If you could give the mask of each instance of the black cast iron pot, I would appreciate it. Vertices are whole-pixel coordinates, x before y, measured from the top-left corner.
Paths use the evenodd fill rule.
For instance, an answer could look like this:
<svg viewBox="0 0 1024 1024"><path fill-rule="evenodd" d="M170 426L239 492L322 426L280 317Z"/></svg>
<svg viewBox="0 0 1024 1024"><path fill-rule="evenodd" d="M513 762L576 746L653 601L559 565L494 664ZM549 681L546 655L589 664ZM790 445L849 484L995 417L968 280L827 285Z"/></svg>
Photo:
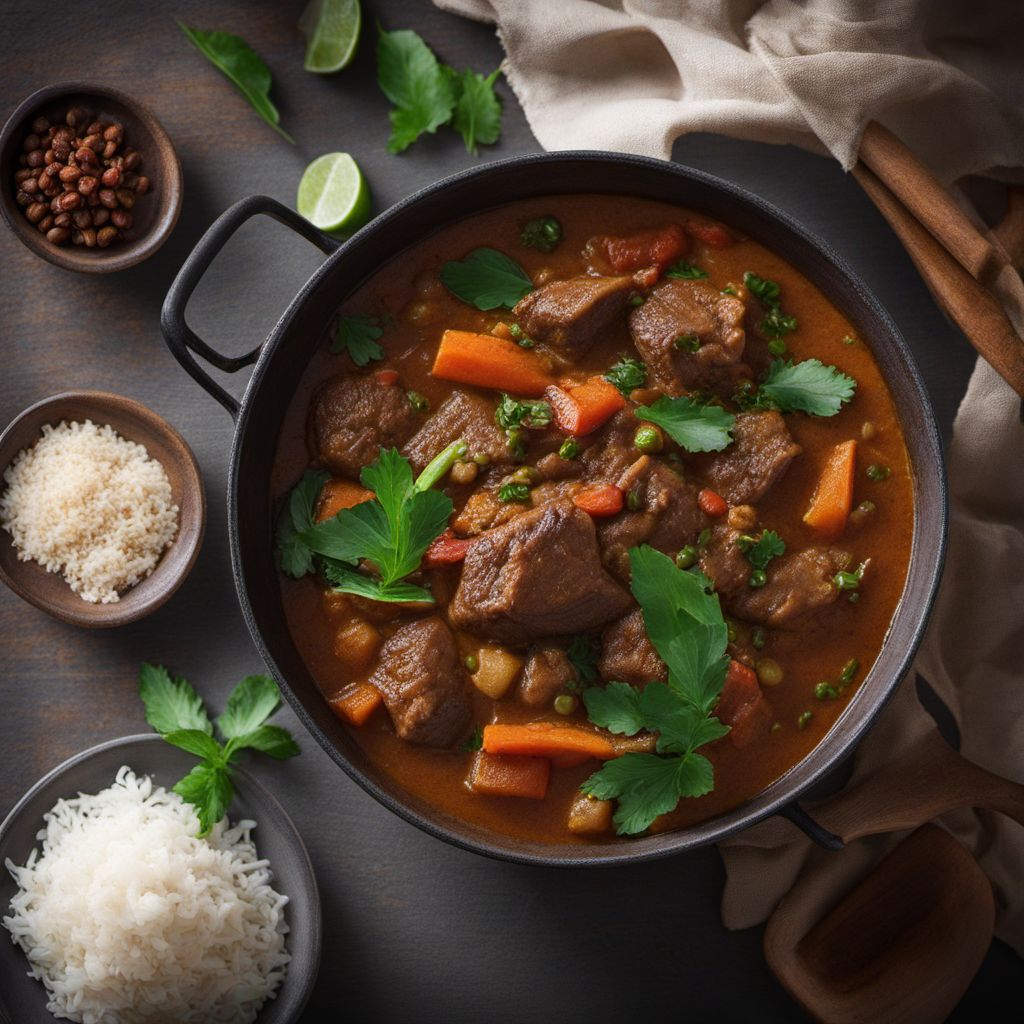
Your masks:
<svg viewBox="0 0 1024 1024"><path fill-rule="evenodd" d="M211 226L182 267L164 302L161 327L178 362L236 419L228 483L228 509L233 570L242 609L253 639L299 718L346 773L388 808L431 834L475 852L521 862L563 866L618 864L660 857L723 839L774 813L785 814L824 846L842 845L805 814L795 800L849 755L906 673L923 631L941 573L946 534L946 490L940 440L923 384L897 326L833 250L762 199L720 179L671 163L598 151L530 155L485 165L428 187L388 210L342 245L275 200L255 195L232 206ZM820 744L788 773L746 804L708 821L683 830L628 840L556 845L521 841L451 818L406 792L372 764L323 699L290 638L282 608L274 550L270 474L280 424L303 369L345 297L399 251L454 221L506 202L540 195L589 193L639 196L692 208L733 226L788 259L839 307L870 347L893 393L909 452L915 503L913 547L906 585L881 654L843 714ZM330 255L295 297L265 342L244 356L229 358L217 353L184 324L187 300L216 254L242 223L262 213L289 226ZM197 362L195 356L228 373L256 363L241 403L235 400Z"/></svg>

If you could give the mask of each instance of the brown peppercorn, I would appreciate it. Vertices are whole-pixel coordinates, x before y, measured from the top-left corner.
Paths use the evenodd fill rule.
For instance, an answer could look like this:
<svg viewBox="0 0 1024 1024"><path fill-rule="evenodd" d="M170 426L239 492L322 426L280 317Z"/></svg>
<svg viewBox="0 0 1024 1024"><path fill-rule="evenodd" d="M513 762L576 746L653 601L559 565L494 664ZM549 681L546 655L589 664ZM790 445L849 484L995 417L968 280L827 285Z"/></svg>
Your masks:
<svg viewBox="0 0 1024 1024"><path fill-rule="evenodd" d="M110 209L115 209L118 205L118 200L114 190L108 189L101 189L98 194L100 202L106 207Z"/></svg>
<svg viewBox="0 0 1024 1024"><path fill-rule="evenodd" d="M110 211L102 205L98 205L91 209L92 223L94 227L99 228L106 224L110 218ZM93 199L98 200L98 196L95 194L89 197L90 204Z"/></svg>
<svg viewBox="0 0 1024 1024"><path fill-rule="evenodd" d="M52 165L56 160L56 156L52 148L47 148L44 153L44 165Z"/></svg>
<svg viewBox="0 0 1024 1024"><path fill-rule="evenodd" d="M59 125L52 128L52 139L55 144L61 142L70 144L74 137L74 133L71 128L64 125Z"/></svg>
<svg viewBox="0 0 1024 1024"><path fill-rule="evenodd" d="M99 183L99 179L91 175L84 175L77 181L77 189L82 195L86 196L95 191Z"/></svg>
<svg viewBox="0 0 1024 1024"><path fill-rule="evenodd" d="M25 194L33 195L39 191L40 191L38 181L36 178L29 178L21 181L21 189Z"/></svg>
<svg viewBox="0 0 1024 1024"><path fill-rule="evenodd" d="M87 147L83 146L75 151L74 158L78 165L83 168L98 167L98 159L95 153Z"/></svg>
<svg viewBox="0 0 1024 1024"><path fill-rule="evenodd" d="M136 199L135 193L127 189L116 189L115 194L120 205L126 209L130 209L134 206Z"/></svg>
<svg viewBox="0 0 1024 1024"><path fill-rule="evenodd" d="M72 217L70 213L65 212L55 216L54 221L54 226L61 228L70 228L72 225Z"/></svg>
<svg viewBox="0 0 1024 1024"><path fill-rule="evenodd" d="M66 123L69 127L74 128L84 125L90 118L89 112L84 108L80 106L69 108L65 118Z"/></svg>
<svg viewBox="0 0 1024 1024"><path fill-rule="evenodd" d="M105 248L111 244L117 237L118 233L117 229L111 226L107 226L100 229L97 233L96 245L100 248Z"/></svg>
<svg viewBox="0 0 1024 1024"><path fill-rule="evenodd" d="M29 153L40 148L40 139L38 134L35 133L27 135L23 143L23 150L27 153Z"/></svg>
<svg viewBox="0 0 1024 1024"><path fill-rule="evenodd" d="M53 227L54 221L54 217L51 213L47 213L38 223L36 226L39 231L44 234Z"/></svg>
<svg viewBox="0 0 1024 1024"><path fill-rule="evenodd" d="M94 207L97 209L101 209L99 196L98 192L94 191L86 197L86 202L89 207Z"/></svg>
<svg viewBox="0 0 1024 1024"><path fill-rule="evenodd" d="M57 212L69 212L76 209L82 205L83 199L79 193L75 192L68 192L53 200L58 206Z"/></svg>
<svg viewBox="0 0 1024 1024"><path fill-rule="evenodd" d="M84 244L84 239L81 230L73 230L71 236L72 245L79 246Z"/></svg>
<svg viewBox="0 0 1024 1024"><path fill-rule="evenodd" d="M32 204L34 200L34 197L20 189L16 193L16 202L19 206L26 207Z"/></svg>
<svg viewBox="0 0 1024 1024"><path fill-rule="evenodd" d="M95 133L91 133L82 140L81 147L90 149L94 154L99 152L104 148L105 144L102 135Z"/></svg>
<svg viewBox="0 0 1024 1024"><path fill-rule="evenodd" d="M85 130L86 135L98 134L102 136L103 131L105 126L98 120L92 120Z"/></svg>
<svg viewBox="0 0 1024 1024"><path fill-rule="evenodd" d="M33 224L37 224L46 214L47 208L46 204L39 202L34 202L29 205L25 211L26 218Z"/></svg>
<svg viewBox="0 0 1024 1024"><path fill-rule="evenodd" d="M113 141L119 144L123 139L123 126L115 122L108 125L102 132L103 138L107 141Z"/></svg>
<svg viewBox="0 0 1024 1024"><path fill-rule="evenodd" d="M127 150L124 155L124 169L131 171L135 170L140 166L142 161L141 156L136 150Z"/></svg>
<svg viewBox="0 0 1024 1024"><path fill-rule="evenodd" d="M27 154L26 163L29 168L38 168L44 165L45 160L43 150L36 149Z"/></svg>
<svg viewBox="0 0 1024 1024"><path fill-rule="evenodd" d="M74 183L81 177L83 172L76 166L67 166L60 170L58 176L61 181L67 183Z"/></svg>
<svg viewBox="0 0 1024 1024"><path fill-rule="evenodd" d="M55 139L52 151L57 162L67 162L71 154L71 148L70 143L66 140L62 140Z"/></svg>
<svg viewBox="0 0 1024 1024"><path fill-rule="evenodd" d="M139 176L135 186L136 195L142 195L148 192L151 186L151 180L146 176Z"/></svg>
<svg viewBox="0 0 1024 1024"><path fill-rule="evenodd" d="M133 218L131 214L124 210L119 209L111 211L111 223L117 228L121 230L127 230L131 228L133 223Z"/></svg>
<svg viewBox="0 0 1024 1024"><path fill-rule="evenodd" d="M80 230L93 227L93 219L91 210L81 208L73 212L72 217L72 221L75 227Z"/></svg>
<svg viewBox="0 0 1024 1024"><path fill-rule="evenodd" d="M70 238L70 230L60 227L54 227L46 232L46 239L51 243L60 246L65 245Z"/></svg>
<svg viewBox="0 0 1024 1024"><path fill-rule="evenodd" d="M29 178L35 176L31 168L22 168L15 173L15 183L20 185Z"/></svg>
<svg viewBox="0 0 1024 1024"><path fill-rule="evenodd" d="M105 159L111 158L117 150L117 143L109 141L104 144L102 155Z"/></svg>
<svg viewBox="0 0 1024 1024"><path fill-rule="evenodd" d="M101 179L102 184L106 187L116 189L121 183L122 175L120 170L115 167L108 167L103 173Z"/></svg>
<svg viewBox="0 0 1024 1024"><path fill-rule="evenodd" d="M91 228L86 228L81 231L82 243L88 248L94 248L97 244L97 233L95 229Z"/></svg>
<svg viewBox="0 0 1024 1024"><path fill-rule="evenodd" d="M50 123L45 117L39 116L34 119L31 126L32 132L41 135L48 132L51 128Z"/></svg>

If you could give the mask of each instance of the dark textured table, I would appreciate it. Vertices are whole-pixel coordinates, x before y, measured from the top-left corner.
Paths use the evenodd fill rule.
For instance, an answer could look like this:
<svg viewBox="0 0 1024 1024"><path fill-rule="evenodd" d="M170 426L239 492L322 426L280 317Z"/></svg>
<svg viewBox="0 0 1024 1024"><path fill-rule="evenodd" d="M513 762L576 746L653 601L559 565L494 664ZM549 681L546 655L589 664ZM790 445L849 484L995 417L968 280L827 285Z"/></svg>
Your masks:
<svg viewBox="0 0 1024 1024"><path fill-rule="evenodd" d="M387 103L375 84L372 25L415 28L449 64L490 71L502 56L490 29L440 13L423 0L364 1L365 36L354 65L336 76L318 77L302 71L303 43L295 27L303 2L181 1L171 5L111 2L54 8L6 0L0 4L0 101L4 118L23 96L59 77L94 80L130 92L154 109L178 147L185 178L184 213L171 239L150 262L115 276L92 278L65 273L33 257L6 230L0 233L0 422L6 423L31 402L68 387L109 389L143 401L180 429L195 451L205 476L210 515L204 548L193 575L168 605L147 620L115 631L85 632L55 622L6 591L0 592L0 817L42 773L85 746L146 728L135 687L140 660L163 662L191 679L217 709L235 680L261 667L238 610L229 564L225 509L226 458L232 429L229 417L185 376L164 347L157 322L163 296L183 259L212 218L244 194L265 193L291 204L304 165L323 151L352 152L370 180L378 212L427 183L475 163L453 132L423 139L401 157L386 154ZM303 756L264 775L304 833L324 898L325 943L319 983L304 1020L489 1022L493 1024L637 1018L775 1022L803 1019L761 961L759 929L730 934L719 923L722 866L714 849L632 868L564 872L503 864L448 847L392 816L347 779L285 709L278 718L299 734ZM693 135L678 144L674 158L744 185L788 211L842 252L897 320L917 356L946 438L974 358L967 344L940 315L902 249L853 181L832 162L791 149ZM262 338L321 256L281 227L262 218L242 229L207 275L190 308L191 324L222 351L241 353ZM293 148L268 129L180 34L172 19L243 34L273 69L275 102L298 144ZM1001 996L1024 982L1021 962L997 942L955 1017L960 1021L1011 1019ZM502 84L505 112L502 140L479 158L489 160L538 149L514 98Z"/></svg>

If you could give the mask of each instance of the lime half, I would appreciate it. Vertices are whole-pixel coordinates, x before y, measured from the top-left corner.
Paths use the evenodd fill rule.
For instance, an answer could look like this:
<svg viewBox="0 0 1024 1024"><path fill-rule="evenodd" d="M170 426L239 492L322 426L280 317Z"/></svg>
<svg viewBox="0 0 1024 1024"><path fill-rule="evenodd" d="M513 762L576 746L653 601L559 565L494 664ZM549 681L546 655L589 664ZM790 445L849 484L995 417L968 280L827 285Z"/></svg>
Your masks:
<svg viewBox="0 0 1024 1024"><path fill-rule="evenodd" d="M333 73L347 66L354 56L361 28L361 13L359 0L312 0L300 18L299 27L307 39L307 46L304 67L307 71L324 74Z"/></svg>
<svg viewBox="0 0 1024 1024"><path fill-rule="evenodd" d="M332 153L317 157L306 169L299 184L297 195L297 211L322 231L343 236L351 235L370 220L371 205L369 188L361 171L351 156L345 153Z"/></svg>

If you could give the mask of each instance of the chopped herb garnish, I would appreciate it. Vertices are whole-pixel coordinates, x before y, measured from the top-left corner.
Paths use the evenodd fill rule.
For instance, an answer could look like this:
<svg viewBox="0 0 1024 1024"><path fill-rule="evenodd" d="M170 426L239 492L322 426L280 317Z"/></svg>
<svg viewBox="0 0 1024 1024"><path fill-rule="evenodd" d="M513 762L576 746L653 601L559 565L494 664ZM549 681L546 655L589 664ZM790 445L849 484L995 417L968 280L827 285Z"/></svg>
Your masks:
<svg viewBox="0 0 1024 1024"><path fill-rule="evenodd" d="M855 345L857 343L857 339L851 335L847 334L842 339L842 344L849 346Z"/></svg>
<svg viewBox="0 0 1024 1024"><path fill-rule="evenodd" d="M384 356L384 350L377 342L384 332L378 317L365 315L340 316L335 335L330 344L330 351L334 354L346 352L357 366L362 367L372 360L381 360Z"/></svg>
<svg viewBox="0 0 1024 1024"><path fill-rule="evenodd" d="M291 492L278 517L275 534L276 543L283 573L293 578L301 578L313 570L313 553L298 535L313 525L313 513L321 491L330 474L325 471L315 471L307 470L300 481Z"/></svg>
<svg viewBox="0 0 1024 1024"><path fill-rule="evenodd" d="M519 325L512 323L509 327L509 332L511 336L520 347L529 349L535 347L535 342L524 333Z"/></svg>
<svg viewBox="0 0 1024 1024"><path fill-rule="evenodd" d="M595 638L583 635L577 635L572 638L566 653L580 680L588 685L596 682L598 678L598 671L597 666L600 653L600 644Z"/></svg>
<svg viewBox="0 0 1024 1024"><path fill-rule="evenodd" d="M756 627L752 630L751 637L751 644L755 649L760 650L764 648L766 643L766 637L764 629L761 627Z"/></svg>
<svg viewBox="0 0 1024 1024"><path fill-rule="evenodd" d="M643 387L646 382L647 370L645 363L639 360L624 356L619 361L612 365L604 376L606 380L613 384L625 397L629 396L633 390Z"/></svg>
<svg viewBox="0 0 1024 1024"><path fill-rule="evenodd" d="M507 483L500 486L498 493L498 497L501 502L511 503L512 502L525 502L529 500L530 494L530 490L529 485L522 483Z"/></svg>
<svg viewBox="0 0 1024 1024"><path fill-rule="evenodd" d="M457 298L484 311L502 307L511 309L521 299L533 289L532 281L520 265L501 252L492 248L483 247L470 252L463 261L450 261L444 264L440 274L441 281Z"/></svg>
<svg viewBox="0 0 1024 1024"><path fill-rule="evenodd" d="M744 283L750 292L758 298L768 311L759 326L760 331L769 339L779 339L796 329L798 325L795 317L786 315L782 312L780 302L780 288L777 283L748 271L744 275Z"/></svg>
<svg viewBox="0 0 1024 1024"><path fill-rule="evenodd" d="M637 308L643 305L646 301L644 296L640 295L633 295L629 300L629 305L634 308Z"/></svg>
<svg viewBox="0 0 1024 1024"><path fill-rule="evenodd" d="M856 387L855 381L832 366L826 366L816 359L808 359L797 363L775 359L756 393L755 404L756 408L775 408L782 412L801 411L815 416L828 417L838 413L842 405L852 397Z"/></svg>
<svg viewBox="0 0 1024 1024"><path fill-rule="evenodd" d="M169 743L199 757L201 761L173 787L174 791L196 809L200 825L199 837L203 837L225 816L233 796L232 767L242 749L253 749L280 760L295 756L301 751L287 729L266 723L280 704L280 692L274 680L262 675L245 677L232 691L223 714L215 721L224 743L214 738L214 728L199 696L184 678L172 678L164 667L143 663L140 671L139 694L144 704L147 722Z"/></svg>
<svg viewBox="0 0 1024 1024"><path fill-rule="evenodd" d="M430 405L429 400L419 392L412 390L406 392L407 399L415 412L424 412L429 411Z"/></svg>
<svg viewBox="0 0 1024 1024"><path fill-rule="evenodd" d="M695 352L699 350L701 346L701 340L696 334L682 334L674 339L674 347L678 350L691 352Z"/></svg>
<svg viewBox="0 0 1024 1024"><path fill-rule="evenodd" d="M881 482L887 480L891 474L891 469L887 466L876 464L872 464L867 467L866 472L867 477L874 482Z"/></svg>
<svg viewBox="0 0 1024 1024"><path fill-rule="evenodd" d="M785 543L778 534L770 530L765 530L758 539L749 535L741 535L736 542L753 568L748 581L752 588L762 588L767 581L766 569L770 561L784 553L786 549Z"/></svg>
<svg viewBox="0 0 1024 1024"><path fill-rule="evenodd" d="M731 431L736 418L719 406L701 404L689 397L684 396L675 398L663 396L650 405L638 407L635 411L637 418L652 422L661 427L678 444L687 451L694 452L721 451L732 442Z"/></svg>
<svg viewBox="0 0 1024 1024"><path fill-rule="evenodd" d="M735 287L731 285L727 285L721 290L721 294L732 296L737 296L738 293Z"/></svg>
<svg viewBox="0 0 1024 1024"><path fill-rule="evenodd" d="M565 460L572 460L578 457L581 449L578 441L575 438L569 437L562 442L558 452L559 457Z"/></svg>
<svg viewBox="0 0 1024 1024"><path fill-rule="evenodd" d="M780 308L774 308L769 310L759 325L762 332L769 338L773 340L780 340L787 334L797 329L798 323L794 316L783 314Z"/></svg>
<svg viewBox="0 0 1024 1024"><path fill-rule="evenodd" d="M797 728L801 730L805 729L813 717L813 712L810 710L805 710L797 717Z"/></svg>
<svg viewBox="0 0 1024 1024"><path fill-rule="evenodd" d="M562 229L558 220L552 216L544 216L525 223L520 236L520 240L523 245L547 253L551 252L562 239Z"/></svg>
<svg viewBox="0 0 1024 1024"><path fill-rule="evenodd" d="M645 831L657 817L673 810L681 798L703 796L714 787L713 766L697 749L727 733L729 729L713 716L728 669L727 630L717 596L709 592L709 581L698 573L679 570L668 557L645 545L629 550L633 593L640 604L649 638L668 669L668 682L650 682L641 690L617 681L584 691L584 701L591 721L617 734L634 735L642 729L657 733L655 753L631 752L610 761L583 783L581 790L594 798L619 800L614 820L618 834L634 834Z"/></svg>
<svg viewBox="0 0 1024 1024"><path fill-rule="evenodd" d="M459 751L469 753L476 752L482 749L483 743L483 726L477 725L470 736L458 747Z"/></svg>
<svg viewBox="0 0 1024 1024"><path fill-rule="evenodd" d="M541 400L515 399L503 392L495 411L495 421L498 426L506 430L520 426L532 429L541 429L551 423L552 411L550 404Z"/></svg>
<svg viewBox="0 0 1024 1024"><path fill-rule="evenodd" d="M668 278L681 279L702 279L708 276L707 272L695 265L683 260L681 260L670 266L665 272L664 276Z"/></svg>
<svg viewBox="0 0 1024 1024"><path fill-rule="evenodd" d="M839 697L841 692L840 689L834 686L828 680L823 680L816 684L814 690L814 694L817 699L822 701L835 699Z"/></svg>
<svg viewBox="0 0 1024 1024"><path fill-rule="evenodd" d="M840 678L843 683L850 683L855 677L859 669L859 662L857 658L852 658L845 663L841 672Z"/></svg>
<svg viewBox="0 0 1024 1024"><path fill-rule="evenodd" d="M774 339L768 343L767 347L770 354L775 357L782 357L786 355L788 351L788 347L785 341L781 339Z"/></svg>

